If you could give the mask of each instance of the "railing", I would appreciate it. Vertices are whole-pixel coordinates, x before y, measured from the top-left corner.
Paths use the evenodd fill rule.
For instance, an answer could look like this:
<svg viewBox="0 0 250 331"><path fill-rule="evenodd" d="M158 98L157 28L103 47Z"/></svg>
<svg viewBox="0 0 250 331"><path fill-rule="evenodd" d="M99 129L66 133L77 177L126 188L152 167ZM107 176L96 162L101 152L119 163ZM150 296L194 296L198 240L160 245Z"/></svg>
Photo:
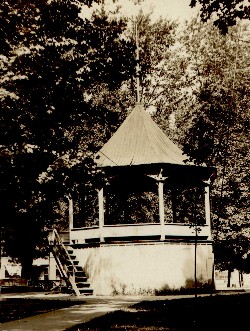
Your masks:
<svg viewBox="0 0 250 331"><path fill-rule="evenodd" d="M80 295L80 293L76 285L75 280L75 274L77 270L69 254L58 233L56 229L53 229L49 235L49 244L51 248L52 252L57 264L59 271L61 275L65 280L68 285L70 285L76 294L76 295ZM68 270L70 266L72 270Z"/></svg>
<svg viewBox="0 0 250 331"><path fill-rule="evenodd" d="M61 280L44 280L30 279L32 280L28 280L28 286L29 290L36 291L59 291L61 292L63 287L65 287L65 281L60 279Z"/></svg>
<svg viewBox="0 0 250 331"><path fill-rule="evenodd" d="M129 240L133 241L133 239L138 240L141 238L155 239L160 238L162 229L161 225L158 223L145 223L141 224L130 224L108 225L104 225L102 229L102 234L104 238L115 241L120 239L125 240ZM185 223L165 223L163 230L164 237L171 238L180 238L195 237L195 226ZM95 226L94 227L76 228L71 229L71 237L72 243L83 243L98 242L100 239L100 231L99 227ZM211 238L210 230L208 225L204 225L199 227L201 230L199 233L199 237Z"/></svg>
<svg viewBox="0 0 250 331"><path fill-rule="evenodd" d="M28 283L27 279L19 278L13 277L15 278L8 278L0 279L0 286L6 287L23 286L27 286Z"/></svg>

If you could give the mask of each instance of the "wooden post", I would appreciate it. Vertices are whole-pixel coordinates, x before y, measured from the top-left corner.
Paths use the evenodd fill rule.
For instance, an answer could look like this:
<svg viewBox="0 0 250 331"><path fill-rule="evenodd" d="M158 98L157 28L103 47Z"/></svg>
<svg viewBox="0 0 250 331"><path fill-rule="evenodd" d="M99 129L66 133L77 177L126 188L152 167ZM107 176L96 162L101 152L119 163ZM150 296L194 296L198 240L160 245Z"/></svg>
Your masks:
<svg viewBox="0 0 250 331"><path fill-rule="evenodd" d="M99 213L99 228L100 242L104 242L103 230L104 224L104 192L103 188L99 190L98 191L98 195Z"/></svg>
<svg viewBox="0 0 250 331"><path fill-rule="evenodd" d="M177 194L177 190L174 186L171 191L172 203L172 222L175 223L177 222L177 217L176 202Z"/></svg>
<svg viewBox="0 0 250 331"><path fill-rule="evenodd" d="M71 232L74 226L73 225L73 200L71 195L68 196L69 208L69 241L71 244Z"/></svg>
<svg viewBox="0 0 250 331"><path fill-rule="evenodd" d="M164 224L165 222L164 204L164 198L163 183L164 185L161 175L158 181L158 186L159 204L159 214L161 234L161 240L165 240Z"/></svg>

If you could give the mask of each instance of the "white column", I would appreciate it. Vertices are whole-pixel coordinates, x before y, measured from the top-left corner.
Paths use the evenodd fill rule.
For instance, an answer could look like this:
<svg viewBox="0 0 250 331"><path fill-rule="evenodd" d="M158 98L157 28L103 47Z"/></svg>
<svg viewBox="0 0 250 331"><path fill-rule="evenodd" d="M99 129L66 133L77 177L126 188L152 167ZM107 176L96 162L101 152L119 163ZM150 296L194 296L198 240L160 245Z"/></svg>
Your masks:
<svg viewBox="0 0 250 331"><path fill-rule="evenodd" d="M100 242L104 242L103 230L104 224L104 192L103 188L99 190L98 191L98 195L99 213L99 228Z"/></svg>
<svg viewBox="0 0 250 331"><path fill-rule="evenodd" d="M209 228L210 236L211 234L211 218L210 201L210 181L205 181L207 182L204 182L206 186L205 187L205 214L206 224Z"/></svg>
<svg viewBox="0 0 250 331"><path fill-rule="evenodd" d="M211 220L210 217L210 189L208 184L205 188L205 208L206 224L209 225L210 225Z"/></svg>
<svg viewBox="0 0 250 331"><path fill-rule="evenodd" d="M5 260L7 263L7 258L2 257L2 255L0 255L0 260L1 258L0 265L0 279L4 279L5 277L5 262L4 264ZM1 246L0 248L1 250Z"/></svg>
<svg viewBox="0 0 250 331"><path fill-rule="evenodd" d="M54 258L52 253L50 253L49 258L49 273L48 277L49 275L49 280L56 280L56 263L55 258Z"/></svg>
<svg viewBox="0 0 250 331"><path fill-rule="evenodd" d="M161 240L165 240L164 224L165 222L164 204L164 197L163 184L163 180L160 179L158 182L158 187L159 205L159 214L161 234Z"/></svg>

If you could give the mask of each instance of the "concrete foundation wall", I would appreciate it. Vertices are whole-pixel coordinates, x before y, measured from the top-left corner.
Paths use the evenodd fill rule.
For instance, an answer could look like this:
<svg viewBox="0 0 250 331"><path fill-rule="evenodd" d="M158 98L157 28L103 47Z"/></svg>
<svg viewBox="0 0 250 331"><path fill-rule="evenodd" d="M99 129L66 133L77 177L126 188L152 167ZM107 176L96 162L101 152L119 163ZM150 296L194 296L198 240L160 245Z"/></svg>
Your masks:
<svg viewBox="0 0 250 331"><path fill-rule="evenodd" d="M194 287L194 260L195 252L193 243L154 242L156 243L126 244L103 244L99 247L75 249L74 252L81 265L85 270L95 295L133 294L135 295L152 294L166 290ZM213 258L212 247L211 243L199 243L197 247L197 272L198 286L210 283L212 278Z"/></svg>

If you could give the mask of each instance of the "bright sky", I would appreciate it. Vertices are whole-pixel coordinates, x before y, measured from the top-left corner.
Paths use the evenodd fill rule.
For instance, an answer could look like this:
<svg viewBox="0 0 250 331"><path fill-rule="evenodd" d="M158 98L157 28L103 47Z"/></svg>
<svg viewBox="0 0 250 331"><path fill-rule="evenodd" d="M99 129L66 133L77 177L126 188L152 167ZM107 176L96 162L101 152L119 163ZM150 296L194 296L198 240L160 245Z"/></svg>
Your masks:
<svg viewBox="0 0 250 331"><path fill-rule="evenodd" d="M198 11L193 8L193 9L189 6L190 0L144 0L141 5L132 5L130 0L122 1L124 7L124 11L128 14L133 15L135 14L135 10L137 11L141 8L146 12L150 12L153 8L153 13L152 17L157 19L161 16L170 18L171 19L178 19L182 21L188 19Z"/></svg>
<svg viewBox="0 0 250 331"><path fill-rule="evenodd" d="M120 0L115 3L121 5L121 11L127 16L135 16L141 8L145 13L153 11L152 18L153 20L158 18L161 16L174 20L178 19L182 22L189 19L193 16L197 15L197 8L190 8L189 4L191 0L145 0L139 5L134 5L132 0L131 1L127 0ZM108 8L114 8L112 0L104 0ZM84 10L84 11L86 15L86 11Z"/></svg>

